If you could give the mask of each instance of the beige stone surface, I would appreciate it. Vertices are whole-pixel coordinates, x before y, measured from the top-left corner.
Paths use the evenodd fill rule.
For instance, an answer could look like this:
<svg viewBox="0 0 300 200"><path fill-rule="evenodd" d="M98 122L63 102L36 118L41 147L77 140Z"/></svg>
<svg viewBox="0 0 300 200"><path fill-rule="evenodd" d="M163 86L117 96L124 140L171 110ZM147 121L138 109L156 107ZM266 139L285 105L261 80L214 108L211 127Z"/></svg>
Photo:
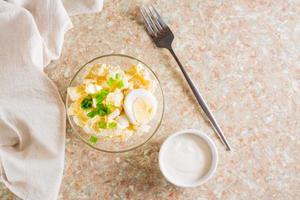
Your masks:
<svg viewBox="0 0 300 200"><path fill-rule="evenodd" d="M137 57L151 66L161 80L166 102L166 110L161 127L155 137L146 145L134 151L120 154L108 154L95 151L81 142L67 129L65 169L59 200L133 199L169 199L200 200L229 199L294 200L300 198L300 45L300 0L244 0L236 1L210 0L169 0L153 1L175 34L174 49L206 99L233 148L233 152L227 152L201 114L201 110L192 95L175 62L166 50L156 49L147 35L138 16L137 6L147 1L110 0L105 2L102 13L71 17L75 27L66 34L62 56L59 60L52 62L46 69L46 73L55 82L64 99L67 85L72 76L81 65L96 56L112 53L122 53ZM159 148L164 139L173 132L186 128L197 128L208 134L217 144L219 155L219 164L213 179L200 187L189 189L178 188L168 183L160 173L157 159ZM0 185L0 199L12 199L16 198L2 185Z"/></svg>

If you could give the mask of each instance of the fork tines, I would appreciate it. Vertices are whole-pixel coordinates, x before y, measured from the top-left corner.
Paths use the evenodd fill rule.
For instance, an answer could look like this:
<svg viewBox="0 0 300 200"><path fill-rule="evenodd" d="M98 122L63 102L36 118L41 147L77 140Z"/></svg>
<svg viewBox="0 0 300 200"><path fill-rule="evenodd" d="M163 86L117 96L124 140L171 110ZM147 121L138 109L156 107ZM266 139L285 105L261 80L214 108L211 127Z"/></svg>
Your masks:
<svg viewBox="0 0 300 200"><path fill-rule="evenodd" d="M155 36L159 34L160 32L164 31L164 29L168 28L168 27L159 14L155 8L151 5L149 6L142 6L140 9L141 13L143 17L144 23L145 21L145 26L147 31L150 35Z"/></svg>

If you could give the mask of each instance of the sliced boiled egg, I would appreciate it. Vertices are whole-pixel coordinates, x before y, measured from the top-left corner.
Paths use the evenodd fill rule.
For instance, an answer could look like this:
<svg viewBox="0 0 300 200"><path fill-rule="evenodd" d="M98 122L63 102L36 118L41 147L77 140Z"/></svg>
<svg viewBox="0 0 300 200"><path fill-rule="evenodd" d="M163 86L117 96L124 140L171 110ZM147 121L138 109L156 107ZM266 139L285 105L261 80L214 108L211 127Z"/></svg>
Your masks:
<svg viewBox="0 0 300 200"><path fill-rule="evenodd" d="M132 124L139 125L148 123L154 116L156 112L157 106L157 101L153 94L150 92L144 89L136 89L131 91L130 91L125 98L124 103L124 109L127 116L129 120Z"/></svg>

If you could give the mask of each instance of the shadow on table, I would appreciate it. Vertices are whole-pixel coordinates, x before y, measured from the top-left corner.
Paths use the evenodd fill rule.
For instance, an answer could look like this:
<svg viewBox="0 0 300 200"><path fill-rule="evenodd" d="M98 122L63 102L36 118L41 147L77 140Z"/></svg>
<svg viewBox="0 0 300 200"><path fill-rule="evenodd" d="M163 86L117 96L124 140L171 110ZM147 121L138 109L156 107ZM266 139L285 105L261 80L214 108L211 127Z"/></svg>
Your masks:
<svg viewBox="0 0 300 200"><path fill-rule="evenodd" d="M172 185L167 182L161 173L159 168L158 159L158 155L160 146L160 142L154 141L150 142L143 147L137 149L131 152L128 152L125 156L121 158L120 163L119 174L118 191L122 191L126 193L126 191L137 198L141 195L150 196L154 196L158 197L162 193L167 190L171 188L176 189Z"/></svg>

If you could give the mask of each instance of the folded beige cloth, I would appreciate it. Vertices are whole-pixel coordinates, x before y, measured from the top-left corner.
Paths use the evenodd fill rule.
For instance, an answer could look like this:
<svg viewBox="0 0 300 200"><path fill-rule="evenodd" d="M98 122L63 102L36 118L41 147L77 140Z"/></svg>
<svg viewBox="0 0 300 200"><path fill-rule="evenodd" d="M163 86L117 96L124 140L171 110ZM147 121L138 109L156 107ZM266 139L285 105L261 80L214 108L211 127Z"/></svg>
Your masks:
<svg viewBox="0 0 300 200"><path fill-rule="evenodd" d="M65 111L64 106L56 87L43 72L43 68L53 59L57 59L61 52L65 32L72 27L68 12L75 14L100 11L102 7L102 0L14 0L6 1L0 0L0 163L2 180L9 189L22 199L35 200L50 200L57 199L63 172L64 160L65 130Z"/></svg>

